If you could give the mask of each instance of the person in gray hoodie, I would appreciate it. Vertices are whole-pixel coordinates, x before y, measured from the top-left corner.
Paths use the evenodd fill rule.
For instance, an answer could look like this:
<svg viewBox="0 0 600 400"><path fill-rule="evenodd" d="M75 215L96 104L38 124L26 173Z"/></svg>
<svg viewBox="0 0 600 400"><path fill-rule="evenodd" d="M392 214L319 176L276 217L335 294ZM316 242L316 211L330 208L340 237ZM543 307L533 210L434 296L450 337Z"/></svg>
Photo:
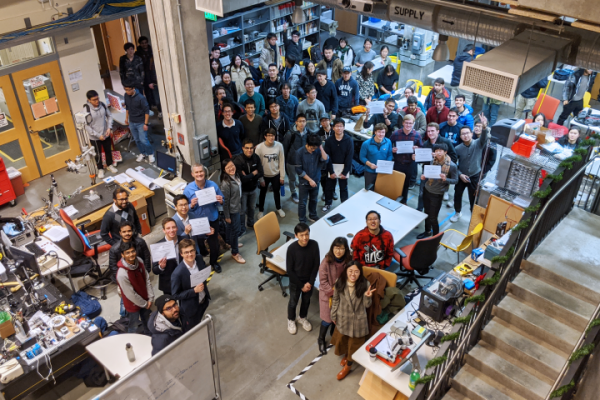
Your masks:
<svg viewBox="0 0 600 400"><path fill-rule="evenodd" d="M312 85L309 85L305 87L306 99L301 102L300 103L297 109L297 115L301 114L305 115L308 133L317 134L320 128L320 116L326 112L325 108L322 102L317 99L317 91L316 87Z"/></svg>
<svg viewBox="0 0 600 400"><path fill-rule="evenodd" d="M227 228L227 241L231 248L232 258L238 263L243 264L246 262L239 253L239 248L244 244L239 244L238 240L241 229L240 224L241 200L242 186L241 181L237 173L235 164L232 159L227 159L222 162L222 170L220 179L221 183L221 189L224 198L223 205L223 211Z"/></svg>
<svg viewBox="0 0 600 400"><path fill-rule="evenodd" d="M152 336L151 342L152 346L152 350L151 355L153 356L181 337L184 333L180 309L177 301L168 293L157 298L155 303L157 307L157 311L155 311L150 315L148 323L148 328Z"/></svg>
<svg viewBox="0 0 600 400"><path fill-rule="evenodd" d="M148 324L148 320L151 312L150 309L154 299L154 294L152 285L149 279L149 275L145 268L142 260L138 258L136 248L133 242L122 243L120 248L122 257L118 263L117 282L120 289L124 307L128 314L129 320L128 333L136 333L139 320L141 319L144 334L149 335Z"/></svg>
<svg viewBox="0 0 600 400"><path fill-rule="evenodd" d="M91 122L85 125L85 129L93 146L95 147L98 172L98 178L101 179L104 177L104 169L102 159L102 149L104 150L107 169L114 174L118 172L116 168L117 163L113 162L112 153L112 139L111 141L113 119L105 104L99 100L99 95L95 90L91 90L86 93L87 101L84 107L91 117Z"/></svg>
<svg viewBox="0 0 600 400"><path fill-rule="evenodd" d="M295 204L299 202L299 198L296 192L296 187L298 184L296 180L296 169L297 163L295 157L297 150L305 145L307 136L306 123L307 119L304 114L301 113L296 116L296 120L294 125L286 134L283 140L283 145L286 164L286 170L289 178L288 179L292 200Z"/></svg>

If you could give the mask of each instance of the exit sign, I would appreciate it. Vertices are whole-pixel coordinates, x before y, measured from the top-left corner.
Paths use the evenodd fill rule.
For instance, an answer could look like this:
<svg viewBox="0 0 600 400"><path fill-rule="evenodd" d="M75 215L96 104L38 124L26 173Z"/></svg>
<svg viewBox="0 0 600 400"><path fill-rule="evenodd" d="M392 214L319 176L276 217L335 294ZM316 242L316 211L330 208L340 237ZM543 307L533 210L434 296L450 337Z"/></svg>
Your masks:
<svg viewBox="0 0 600 400"><path fill-rule="evenodd" d="M205 18L206 20L217 21L217 15L206 12L205 13Z"/></svg>

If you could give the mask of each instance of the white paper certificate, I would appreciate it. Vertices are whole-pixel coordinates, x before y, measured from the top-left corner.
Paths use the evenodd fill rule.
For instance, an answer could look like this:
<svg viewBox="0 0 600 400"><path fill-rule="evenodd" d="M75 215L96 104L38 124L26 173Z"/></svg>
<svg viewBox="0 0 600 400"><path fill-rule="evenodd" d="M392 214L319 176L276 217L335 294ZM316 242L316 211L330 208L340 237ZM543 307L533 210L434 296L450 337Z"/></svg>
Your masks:
<svg viewBox="0 0 600 400"><path fill-rule="evenodd" d="M440 178L441 170L441 166L439 165L425 165L424 168L424 174L426 178L431 179L442 179Z"/></svg>
<svg viewBox="0 0 600 400"><path fill-rule="evenodd" d="M432 149L426 148L424 148L414 149L415 153L415 161L418 162L429 162L433 160Z"/></svg>
<svg viewBox="0 0 600 400"><path fill-rule="evenodd" d="M190 275L191 288L192 287L193 288L200 284L205 282L208 277L209 277L212 269L207 267L199 271L197 271Z"/></svg>
<svg viewBox="0 0 600 400"><path fill-rule="evenodd" d="M191 231L192 236L198 236L196 235L206 234L210 233L210 229L211 229L208 218L207 217L204 217L200 218L190 219L189 222L192 227L192 233Z"/></svg>
<svg viewBox="0 0 600 400"><path fill-rule="evenodd" d="M209 187L195 192L196 196L198 199L198 206L201 206L212 203L217 202L215 189L213 187Z"/></svg>
<svg viewBox="0 0 600 400"><path fill-rule="evenodd" d="M371 101L367 106L371 115L378 114L383 114L383 112L385 105L385 101Z"/></svg>
<svg viewBox="0 0 600 400"><path fill-rule="evenodd" d="M164 258L168 259L172 259L176 258L175 247L172 242L164 242L152 244L151 243L150 248L153 262L159 262Z"/></svg>
<svg viewBox="0 0 600 400"><path fill-rule="evenodd" d="M398 141L394 143L397 150L396 149L396 154L411 154L415 151L413 151L414 142L412 141Z"/></svg>
<svg viewBox="0 0 600 400"><path fill-rule="evenodd" d="M393 172L393 167L394 163L393 161L379 160L377 162L377 166L376 171L377 173L388 174L392 174Z"/></svg>
<svg viewBox="0 0 600 400"><path fill-rule="evenodd" d="M344 164L332 164L334 172L335 175L338 176L342 174L344 168Z"/></svg>

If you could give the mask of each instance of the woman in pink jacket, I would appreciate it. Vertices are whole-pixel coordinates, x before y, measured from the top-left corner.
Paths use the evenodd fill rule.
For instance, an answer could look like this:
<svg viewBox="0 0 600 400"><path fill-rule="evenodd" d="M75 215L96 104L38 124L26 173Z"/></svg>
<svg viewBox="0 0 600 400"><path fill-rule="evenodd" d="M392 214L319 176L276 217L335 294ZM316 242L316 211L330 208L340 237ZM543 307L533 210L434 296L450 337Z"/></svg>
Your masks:
<svg viewBox="0 0 600 400"><path fill-rule="evenodd" d="M319 333L318 340L319 349L322 355L326 354L325 338L330 325L333 329L332 321L330 315L331 301L334 291L334 286L336 281L344 270L347 265L351 263L352 257L347 240L343 237L338 237L332 243L329 251L324 258L319 268L319 279L320 283L319 290L319 294L320 316L322 320Z"/></svg>

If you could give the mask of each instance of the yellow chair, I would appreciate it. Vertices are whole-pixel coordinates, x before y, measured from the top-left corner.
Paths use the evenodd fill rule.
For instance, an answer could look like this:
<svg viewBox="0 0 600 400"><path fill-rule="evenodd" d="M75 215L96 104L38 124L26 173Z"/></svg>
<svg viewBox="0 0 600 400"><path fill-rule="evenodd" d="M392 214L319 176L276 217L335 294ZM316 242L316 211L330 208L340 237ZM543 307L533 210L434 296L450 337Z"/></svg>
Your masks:
<svg viewBox="0 0 600 400"><path fill-rule="evenodd" d="M446 248L451 250L457 253L457 263L460 263L460 253L468 248L472 243L474 236L481 232L483 228L483 223L479 223L471 232L468 236L458 231L453 229L449 229L444 232L443 238L440 244Z"/></svg>
<svg viewBox="0 0 600 400"><path fill-rule="evenodd" d="M410 79L406 81L406 83L405 87L406 87L410 86L409 82L415 83L414 84L414 88L415 94L418 93L423 86L423 84L420 80L414 79Z"/></svg>
<svg viewBox="0 0 600 400"><path fill-rule="evenodd" d="M382 270L378 268L368 267L364 267L363 265L363 273L365 277L366 278L374 272L378 273L386 280L387 286L388 287L395 287L397 283L398 278L396 274L385 270Z"/></svg>
<svg viewBox="0 0 600 400"><path fill-rule="evenodd" d="M280 268L269 261L269 258L273 257L272 252L278 248L268 249L280 239L280 229L278 220L274 212L270 212L262 218L255 222L254 227L257 244L257 255L262 255L262 263L259 264L261 274L270 269L271 276L258 286L259 291L263 291L263 285L273 279L277 280L281 289L283 298L288 296L282 284L282 277L286 276L286 271ZM284 231L283 234L287 237L286 241L295 238L294 234Z"/></svg>
<svg viewBox="0 0 600 400"><path fill-rule="evenodd" d="M432 86L423 86L422 88L421 95L427 97L433 88Z"/></svg>
<svg viewBox="0 0 600 400"><path fill-rule="evenodd" d="M403 187L405 183L405 174L401 172L394 170L392 174L378 174L373 190L377 193L389 198L393 200L396 200L402 195Z"/></svg>

